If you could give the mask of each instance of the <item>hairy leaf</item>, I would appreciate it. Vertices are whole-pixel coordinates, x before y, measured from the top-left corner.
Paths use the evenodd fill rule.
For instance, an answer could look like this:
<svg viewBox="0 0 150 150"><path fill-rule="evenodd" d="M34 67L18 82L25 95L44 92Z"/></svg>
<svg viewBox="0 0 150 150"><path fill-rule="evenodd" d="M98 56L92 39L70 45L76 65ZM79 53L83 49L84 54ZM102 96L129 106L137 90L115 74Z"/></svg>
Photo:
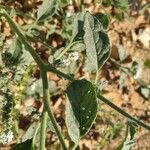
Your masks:
<svg viewBox="0 0 150 150"><path fill-rule="evenodd" d="M27 92L27 95L33 96L37 94L37 95L42 96L43 94L42 79L38 79L40 80L36 80L33 84L30 85L32 86L28 86L26 92L27 90L26 94ZM53 81L49 81L49 83L48 83L50 88L49 89L50 94L51 93L55 93L56 92L58 88L56 87L56 83Z"/></svg>
<svg viewBox="0 0 150 150"><path fill-rule="evenodd" d="M37 122L33 122L27 130L23 136L22 139L23 143L25 141L33 138L34 133L37 126Z"/></svg>
<svg viewBox="0 0 150 150"><path fill-rule="evenodd" d="M108 16L102 13L99 13L99 12L95 14L95 16L103 26L104 29L106 30L107 29L109 25L109 21Z"/></svg>
<svg viewBox="0 0 150 150"><path fill-rule="evenodd" d="M41 6L39 6L37 14L37 20L40 21L41 21L48 18L49 16L53 14L55 5L57 1L58 0L44 0Z"/></svg>
<svg viewBox="0 0 150 150"><path fill-rule="evenodd" d="M69 134L72 140L76 143L79 141L80 137L84 136L88 131L90 128L92 124L95 119L97 112L97 104L95 88L92 84L92 83L84 79L82 80L77 80L73 82L68 86L67 90L67 94L68 98L66 108L66 122Z"/></svg>
<svg viewBox="0 0 150 150"><path fill-rule="evenodd" d="M79 13L75 16L73 27L72 38L72 39L76 40L75 41L83 38L84 34L83 25L84 27L84 17L86 12L84 11Z"/></svg>
<svg viewBox="0 0 150 150"><path fill-rule="evenodd" d="M104 64L108 58L110 54L109 45L109 40L107 35L103 30L101 26L101 23L88 12L87 12L85 16L84 29L85 33L84 37L84 41L86 48L86 53L88 61L89 61L93 68L93 70L99 70Z"/></svg>
<svg viewBox="0 0 150 150"><path fill-rule="evenodd" d="M67 97L66 104L66 110L65 115L66 113L66 119L65 119L68 130L68 132L73 142L78 143L80 138L80 133L79 129L80 127L79 123L74 115L72 107L68 98Z"/></svg>
<svg viewBox="0 0 150 150"><path fill-rule="evenodd" d="M15 38L12 43L10 47L10 48L13 52L12 58L13 56L14 61L18 61L22 54L22 45L18 38Z"/></svg>

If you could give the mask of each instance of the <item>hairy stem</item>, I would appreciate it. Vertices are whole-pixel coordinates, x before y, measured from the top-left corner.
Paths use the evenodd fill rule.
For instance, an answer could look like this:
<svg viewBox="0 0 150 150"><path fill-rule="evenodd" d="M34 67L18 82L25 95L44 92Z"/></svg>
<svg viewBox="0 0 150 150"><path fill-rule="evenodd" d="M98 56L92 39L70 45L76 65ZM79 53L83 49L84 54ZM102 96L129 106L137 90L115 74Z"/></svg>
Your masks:
<svg viewBox="0 0 150 150"><path fill-rule="evenodd" d="M61 143L64 150L67 150L67 146L66 145L62 134L59 127L58 126L58 125L54 116L52 112L50 107L49 96L49 89L48 84L47 73L44 67L41 71L42 78L43 88L43 92L44 106L46 110L47 111L49 116L54 128L57 135Z"/></svg>
<svg viewBox="0 0 150 150"><path fill-rule="evenodd" d="M133 117L123 110L117 106L112 102L101 95L99 94L96 96L102 101L108 105L112 108L114 109L121 114L127 118L131 119L133 121L139 125L149 130L150 130L150 126L149 126L146 124Z"/></svg>
<svg viewBox="0 0 150 150"><path fill-rule="evenodd" d="M46 70L54 73L61 77L70 81L74 81L75 79L73 77L62 72L57 69L50 64L49 64L45 66Z"/></svg>
<svg viewBox="0 0 150 150"><path fill-rule="evenodd" d="M71 41L67 46L56 58L56 60L59 60L68 50L72 47L74 43L72 41L71 39Z"/></svg>
<svg viewBox="0 0 150 150"><path fill-rule="evenodd" d="M46 135L47 121L48 115L46 111L45 112L45 107L42 114L41 122L41 126L40 135L40 150L45 150L45 145Z"/></svg>
<svg viewBox="0 0 150 150"><path fill-rule="evenodd" d="M32 141L32 149L34 150L35 148L35 142L37 134L41 124L39 121L34 132L33 138Z"/></svg>
<svg viewBox="0 0 150 150"><path fill-rule="evenodd" d="M98 81L99 77L99 70L97 70L96 73L95 80L94 84L96 85Z"/></svg>

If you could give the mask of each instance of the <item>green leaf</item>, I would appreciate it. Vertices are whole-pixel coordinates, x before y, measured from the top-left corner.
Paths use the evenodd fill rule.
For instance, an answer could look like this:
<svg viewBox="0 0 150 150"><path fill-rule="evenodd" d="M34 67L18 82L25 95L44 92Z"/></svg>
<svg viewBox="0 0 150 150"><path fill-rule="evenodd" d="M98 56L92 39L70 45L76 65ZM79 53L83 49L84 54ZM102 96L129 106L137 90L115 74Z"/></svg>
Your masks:
<svg viewBox="0 0 150 150"><path fill-rule="evenodd" d="M128 119L128 124L129 130L127 130L128 133L126 134L128 134L124 140L115 150L130 150L132 145L135 143L134 137L137 130L138 125L134 122L133 121Z"/></svg>
<svg viewBox="0 0 150 150"><path fill-rule="evenodd" d="M71 83L68 87L66 93L67 91L67 97L68 97L66 105L66 123L68 130L70 136L72 140L76 143L78 143L79 139L86 134L91 127L96 117L97 111L97 104L95 87L92 84L92 83L84 79L82 80L77 80Z"/></svg>
<svg viewBox="0 0 150 150"><path fill-rule="evenodd" d="M69 4L70 0L58 0L58 3L59 7L63 8L64 7Z"/></svg>
<svg viewBox="0 0 150 150"><path fill-rule="evenodd" d="M26 91L27 95L31 95L32 96L36 94L38 94L40 96L44 95L43 94L42 79L40 79L36 80L31 86L28 86ZM55 82L54 81L50 81L48 82L50 89L49 87L49 91L51 94L56 92L58 88L57 87Z"/></svg>
<svg viewBox="0 0 150 150"><path fill-rule="evenodd" d="M9 47L9 48L5 53L6 55L6 53L10 56L4 60L8 59L10 64L8 65L14 65L18 63L19 63L20 58L22 54L22 45L18 38L15 36L14 36L12 40L12 42Z"/></svg>
<svg viewBox="0 0 150 150"><path fill-rule="evenodd" d="M74 143L78 143L80 138L80 133L79 128L80 126L75 116L74 115L73 110L68 98L67 97L66 104L66 112L65 110L66 119L65 119L69 135Z"/></svg>
<svg viewBox="0 0 150 150"><path fill-rule="evenodd" d="M114 4L113 0L103 0L103 3L108 5L109 6Z"/></svg>
<svg viewBox="0 0 150 150"><path fill-rule="evenodd" d="M85 44L83 43L77 42L71 47L70 51L76 51L80 52L85 51Z"/></svg>
<svg viewBox="0 0 150 150"><path fill-rule="evenodd" d="M13 53L12 58L13 56L14 61L18 61L20 58L22 54L22 45L18 38L15 38L13 41L11 47L10 45L10 49L12 49Z"/></svg>
<svg viewBox="0 0 150 150"><path fill-rule="evenodd" d="M128 0L114 0L114 6L121 9L126 10L128 9L129 5L129 4Z"/></svg>
<svg viewBox="0 0 150 150"><path fill-rule="evenodd" d="M85 33L84 37L84 41L86 48L86 52L87 58L90 63L91 66L92 64L93 70L99 70L104 64L109 57L110 53L109 46L109 40L107 35L103 30L101 26L101 23L88 12L87 12L85 16L84 29Z"/></svg>
<svg viewBox="0 0 150 150"><path fill-rule="evenodd" d="M31 146L32 148L32 139L29 140L25 140L27 141L20 143L15 146L13 150L32 150Z"/></svg>
<svg viewBox="0 0 150 150"><path fill-rule="evenodd" d="M130 140L134 139L134 137L136 133L138 126L135 122L129 119L128 118L128 122L130 129Z"/></svg>
<svg viewBox="0 0 150 150"><path fill-rule="evenodd" d="M14 81L17 82L21 80L22 76L26 71L27 68L30 67L31 67L33 60L33 59L29 52L25 50L24 46L22 52L23 53L21 53L18 61L17 64L14 77ZM14 57L14 54L13 55Z"/></svg>
<svg viewBox="0 0 150 150"><path fill-rule="evenodd" d="M35 130L36 126L37 128L37 122L33 122L27 130L23 136L22 139L23 142L33 138L33 137Z"/></svg>
<svg viewBox="0 0 150 150"><path fill-rule="evenodd" d="M37 20L39 21L43 21L43 20L48 18L49 16L53 14L56 2L58 1L56 0L44 0L42 4L42 5L39 6L37 14Z"/></svg>
<svg viewBox="0 0 150 150"><path fill-rule="evenodd" d="M83 38L84 34L84 28L83 30L84 22L84 17L86 12L84 11L79 13L75 16L73 27L72 38L75 42L76 41Z"/></svg>
<svg viewBox="0 0 150 150"><path fill-rule="evenodd" d="M150 69L150 59L147 59L144 63L145 66Z"/></svg>
<svg viewBox="0 0 150 150"><path fill-rule="evenodd" d="M99 13L99 12L95 14L95 16L99 21L102 25L105 30L108 29L109 23L109 21L108 16L102 13Z"/></svg>

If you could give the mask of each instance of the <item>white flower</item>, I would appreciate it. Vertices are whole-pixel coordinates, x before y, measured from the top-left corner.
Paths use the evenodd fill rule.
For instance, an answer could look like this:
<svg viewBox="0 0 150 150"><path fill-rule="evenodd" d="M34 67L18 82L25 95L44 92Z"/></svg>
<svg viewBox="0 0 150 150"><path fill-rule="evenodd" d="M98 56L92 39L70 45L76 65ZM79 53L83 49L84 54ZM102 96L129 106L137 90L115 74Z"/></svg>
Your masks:
<svg viewBox="0 0 150 150"><path fill-rule="evenodd" d="M69 59L64 59L62 62L65 66L69 66L71 62Z"/></svg>
<svg viewBox="0 0 150 150"><path fill-rule="evenodd" d="M10 130L6 132L2 132L0 135L0 143L5 144L12 142L12 141L14 137L14 135L12 131Z"/></svg>
<svg viewBox="0 0 150 150"><path fill-rule="evenodd" d="M79 59L79 53L78 52L74 52L69 54L67 59L62 60L62 65L67 66L68 66L72 63L71 62L75 61Z"/></svg>
<svg viewBox="0 0 150 150"><path fill-rule="evenodd" d="M74 52L69 55L70 59L75 60L75 61L79 59L79 53L78 52Z"/></svg>

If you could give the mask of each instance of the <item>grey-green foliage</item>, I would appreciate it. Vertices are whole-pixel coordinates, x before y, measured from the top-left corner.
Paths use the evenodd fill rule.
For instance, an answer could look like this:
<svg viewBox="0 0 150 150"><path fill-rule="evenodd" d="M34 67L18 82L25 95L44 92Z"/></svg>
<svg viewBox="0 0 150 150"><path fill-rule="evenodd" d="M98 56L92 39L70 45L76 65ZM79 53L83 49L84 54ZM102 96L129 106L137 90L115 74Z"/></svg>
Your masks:
<svg viewBox="0 0 150 150"><path fill-rule="evenodd" d="M3 63L3 67L6 67L9 71L13 73L13 78L15 82L18 82L21 78L23 74L24 74L27 67L31 65L31 63L33 60L33 59L29 53L29 52L25 50L22 44L16 36L14 36L11 44L9 46L6 42L4 47L3 50L2 57Z"/></svg>
<svg viewBox="0 0 150 150"><path fill-rule="evenodd" d="M84 33L85 31L84 38L83 38L86 48L86 53L89 64L92 66L93 70L99 70L104 64L109 57L110 53L109 44L109 40L108 36L105 32L102 27L102 24L88 12L85 14L84 29Z"/></svg>
<svg viewBox="0 0 150 150"><path fill-rule="evenodd" d="M14 38L11 45L10 46L10 50L12 50L12 57L14 60L16 64L20 58L22 54L22 45L18 38L14 37Z"/></svg>
<svg viewBox="0 0 150 150"><path fill-rule="evenodd" d="M3 60L3 64L7 67L12 67L13 65L17 65L17 62L18 64L20 58L22 54L22 45L19 40L16 36L14 36L10 45L9 46L6 42L3 48L2 58Z"/></svg>
<svg viewBox="0 0 150 150"><path fill-rule="evenodd" d="M132 120L128 120L128 123L127 134L124 140L115 150L130 150L132 145L135 143L134 137L136 132L137 132L138 125L134 122Z"/></svg>
<svg viewBox="0 0 150 150"><path fill-rule="evenodd" d="M38 79L40 80L35 80L37 81L33 82L33 84L29 85L31 86L28 86L26 91L27 95L28 95L32 96L37 94L42 97L43 95L43 94L42 79ZM49 81L49 84L48 82L50 89L49 87L49 91L51 94L56 92L58 89L56 86L56 83L53 81Z"/></svg>
<svg viewBox="0 0 150 150"><path fill-rule="evenodd" d="M37 21L42 21L46 19L51 15L54 13L55 5L57 1L58 0L44 0L42 4L42 5L39 6L37 13Z"/></svg>
<svg viewBox="0 0 150 150"><path fill-rule="evenodd" d="M72 35L72 39L75 41L82 39L83 39L84 33L83 26L84 28L84 17L86 13L86 11L82 11L84 12L81 12L77 14L76 15L74 19L73 28Z"/></svg>
<svg viewBox="0 0 150 150"><path fill-rule="evenodd" d="M84 79L82 80L77 80L73 82L68 86L66 91L67 93L67 97L68 97L66 105L66 123L68 130L70 136L72 140L76 143L78 143L79 139L87 133L94 121L97 113L97 107L96 92L95 88L92 84L92 83Z"/></svg>
<svg viewBox="0 0 150 150"><path fill-rule="evenodd" d="M25 50L23 46L22 49L21 54L19 58L19 62L17 64L14 77L14 81L17 82L21 80L22 76L25 72L28 67L32 66L33 59L28 51Z"/></svg>
<svg viewBox="0 0 150 150"><path fill-rule="evenodd" d="M36 128L37 126L37 122L33 122L30 126L25 133L22 138L22 142L26 141L27 140L32 139Z"/></svg>

